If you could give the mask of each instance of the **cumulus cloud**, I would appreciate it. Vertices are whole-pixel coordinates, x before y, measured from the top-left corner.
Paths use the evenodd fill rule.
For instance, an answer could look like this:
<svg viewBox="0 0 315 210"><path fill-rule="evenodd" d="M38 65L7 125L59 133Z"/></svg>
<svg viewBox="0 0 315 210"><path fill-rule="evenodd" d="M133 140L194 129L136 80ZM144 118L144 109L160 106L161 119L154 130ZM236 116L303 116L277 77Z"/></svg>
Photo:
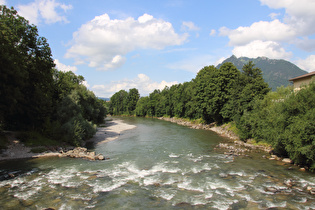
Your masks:
<svg viewBox="0 0 315 210"><path fill-rule="evenodd" d="M273 20L269 21L261 21L252 23L250 26L241 26L235 29L230 29L226 27L221 27L218 33L222 36L227 36L229 39L229 45L235 48L233 51L240 54L247 55L251 55L251 57L260 53L259 56L265 56L277 58L289 58L291 53L285 51L285 50L282 46L294 45L305 51L311 51L315 49L315 41L311 38L315 32L315 12L315 0L303 0L299 1L293 0L260 0L261 4L273 9L284 9L285 13L282 19L280 19L280 13L272 13L268 16ZM254 49L259 50L254 53ZM249 52L253 52L254 54L250 54Z"/></svg>
<svg viewBox="0 0 315 210"><path fill-rule="evenodd" d="M315 28L313 27L315 23L315 1L311 0L298 0L300 1L292 0L276 0L278 1L270 0L260 0L262 4L274 9L280 9L284 8L287 14L284 19L284 22L296 30L299 36L308 35L315 33Z"/></svg>
<svg viewBox="0 0 315 210"><path fill-rule="evenodd" d="M128 90L133 88L137 88L142 96L147 95L152 92L156 89L160 89L161 90L165 88L165 86L171 86L178 83L177 81L169 82L164 81L164 80L160 82L152 81L147 75L143 74L138 74L136 78L132 79L126 79L118 81L114 81L107 85L95 85L90 89L98 96L108 97L112 96L115 92L117 92L122 89L128 91Z"/></svg>
<svg viewBox="0 0 315 210"><path fill-rule="evenodd" d="M75 72L77 71L77 67L75 66L66 65L62 63L57 59L55 59L54 62L56 64L56 68L60 71L64 71L65 72L70 71Z"/></svg>
<svg viewBox="0 0 315 210"><path fill-rule="evenodd" d="M251 57L255 58L261 56L263 56L274 59L290 59L292 55L291 51L287 53L285 49L281 47L281 45L276 42L270 41L265 41L257 40L251 42L246 45L240 46L236 46L233 50L233 54L238 57L243 57L241 56L247 57Z"/></svg>
<svg viewBox="0 0 315 210"><path fill-rule="evenodd" d="M72 5L68 5L61 3L57 2L54 0L35 0L35 1L28 4L23 5L21 4L17 6L17 8L19 15L23 16L33 24L37 25L43 21L47 24L53 24L51 23L62 22L67 23L69 22L64 14L65 13L69 10L72 9Z"/></svg>
<svg viewBox="0 0 315 210"><path fill-rule="evenodd" d="M251 26L247 27L239 27L234 30L229 29L225 27L220 28L220 35L224 36L228 36L230 40L229 44L232 46L238 46L245 45L251 42L256 40L269 41L287 41L291 39L296 36L296 31L291 27L283 23L276 19L270 22L266 21L255 22Z"/></svg>
<svg viewBox="0 0 315 210"><path fill-rule="evenodd" d="M0 5L6 5L6 0L0 0Z"/></svg>
<svg viewBox="0 0 315 210"><path fill-rule="evenodd" d="M179 35L174 30L172 24L161 19L157 19L148 14L144 14L137 19L130 17L122 20L118 19L111 19L107 13L100 16L97 16L92 20L81 26L79 30L74 33L71 47L67 51L66 58L74 58L77 64L87 64L91 67L95 67L99 70L107 70L117 68L125 62L125 56L127 53L137 49L155 49L159 50L171 45L180 45L184 43L189 35L185 34Z"/></svg>
<svg viewBox="0 0 315 210"><path fill-rule="evenodd" d="M296 61L296 63L300 68L309 72L315 71L315 55L311 55L309 56L305 59L300 59Z"/></svg>

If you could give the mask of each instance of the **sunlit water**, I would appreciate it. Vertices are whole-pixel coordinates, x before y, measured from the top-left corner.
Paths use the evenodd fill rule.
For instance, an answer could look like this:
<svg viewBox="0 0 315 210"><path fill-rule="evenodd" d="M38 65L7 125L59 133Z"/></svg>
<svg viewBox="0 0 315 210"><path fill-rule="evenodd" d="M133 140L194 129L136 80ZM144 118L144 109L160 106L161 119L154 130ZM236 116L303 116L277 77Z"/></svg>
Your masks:
<svg viewBox="0 0 315 210"><path fill-rule="evenodd" d="M315 209L315 197L306 190L307 186L315 187L314 173L300 172L291 166L281 165L276 161L272 161L261 158L262 153L250 153L248 157L232 157L213 149L217 144L228 140L210 131L196 130L159 120L135 118L123 118L126 123L137 125L135 129L123 132L117 140L99 145L95 149L96 153L101 153L111 159L104 161L91 161L79 159L61 158L51 158L27 160L9 161L0 163L1 171L1 178L6 180L0 181L0 209L41 209L45 208L64 209L204 209L264 209L278 207L285 209ZM289 187L283 183L291 178L295 186ZM9 179L8 174L12 174L16 177ZM278 191L270 192L269 187Z"/></svg>

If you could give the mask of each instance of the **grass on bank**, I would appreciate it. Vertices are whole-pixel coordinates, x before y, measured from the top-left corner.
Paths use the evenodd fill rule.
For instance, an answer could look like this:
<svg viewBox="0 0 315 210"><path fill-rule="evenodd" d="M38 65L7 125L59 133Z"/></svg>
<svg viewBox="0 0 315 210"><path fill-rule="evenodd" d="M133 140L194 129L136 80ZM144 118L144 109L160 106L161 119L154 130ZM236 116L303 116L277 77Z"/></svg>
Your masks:
<svg viewBox="0 0 315 210"><path fill-rule="evenodd" d="M29 131L25 132L20 132L17 136L17 138L23 142L25 146L33 147L42 146L56 146L60 145L60 142L57 141L46 137L35 131Z"/></svg>

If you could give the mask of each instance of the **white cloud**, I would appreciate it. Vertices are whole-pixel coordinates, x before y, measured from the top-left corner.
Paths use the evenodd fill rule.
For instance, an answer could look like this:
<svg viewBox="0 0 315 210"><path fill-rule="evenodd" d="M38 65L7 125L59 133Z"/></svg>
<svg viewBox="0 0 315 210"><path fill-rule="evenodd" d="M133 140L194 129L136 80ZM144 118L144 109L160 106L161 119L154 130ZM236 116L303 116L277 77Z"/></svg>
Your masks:
<svg viewBox="0 0 315 210"><path fill-rule="evenodd" d="M18 13L22 16L29 20L31 24L35 24L35 25L39 24L43 20L46 24L50 24L58 22L62 22L66 23L70 22L67 19L63 14L67 12L68 10L72 9L72 5L68 5L61 3L57 2L54 0L35 0L35 1L25 5L21 5L21 4L17 6Z"/></svg>
<svg viewBox="0 0 315 210"><path fill-rule="evenodd" d="M0 5L6 5L6 0L0 0Z"/></svg>
<svg viewBox="0 0 315 210"><path fill-rule="evenodd" d="M90 87L90 86L87 81L83 81L82 84L88 88Z"/></svg>
<svg viewBox="0 0 315 210"><path fill-rule="evenodd" d="M280 14L281 13L272 13L268 15L270 16L269 17L273 20L277 18Z"/></svg>
<svg viewBox="0 0 315 210"><path fill-rule="evenodd" d="M269 16L273 19L270 21L261 21L252 23L250 26L241 26L235 29L230 29L222 26L219 30L221 36L227 36L230 40L229 45L234 47L233 53L234 52L252 57L255 55L286 59L291 56L291 52L286 52L282 46L287 46L294 45L306 51L313 51L315 48L315 40L311 38L315 32L315 0L298 0L300 1L292 0L260 0L261 4L273 9L284 9L285 13L282 19L280 19L280 13L271 13Z"/></svg>
<svg viewBox="0 0 315 210"><path fill-rule="evenodd" d="M315 39L309 39L308 37L304 37L300 39L296 39L294 42L298 47L306 51L311 52L315 50Z"/></svg>
<svg viewBox="0 0 315 210"><path fill-rule="evenodd" d="M169 82L164 81L158 82L152 81L147 75L143 74L138 74L137 78L131 79L126 79L118 81L114 81L107 85L95 85L90 89L98 96L105 97L109 97L120 90L124 90L128 91L128 90L133 88L137 88L142 96L147 95L152 92L156 89L160 89L161 90L165 88L165 86L171 86L178 83L177 81Z"/></svg>
<svg viewBox="0 0 315 210"><path fill-rule="evenodd" d="M179 45L183 44L187 39L188 35L186 34L178 35L173 29L172 24L161 19L157 19L150 15L145 14L137 19L130 17L123 20L117 19L110 19L107 13L97 17L87 23L82 25L79 30L73 34L72 46L67 50L66 57L75 59L77 64L87 63L91 67L95 67L100 70L107 70L119 67L125 62L125 56L127 53L137 49L162 49L168 46Z"/></svg>
<svg viewBox="0 0 315 210"><path fill-rule="evenodd" d="M200 28L196 26L193 22L189 21L184 21L182 24L182 30L196 31L200 30Z"/></svg>
<svg viewBox="0 0 315 210"><path fill-rule="evenodd" d="M278 1L272 0L260 0L262 4L274 9L279 9L284 8L287 14L285 18L284 19L284 23L288 25L294 29L297 33L299 36L307 35L311 34L315 32L315 28L313 27L315 23L315 1L313 0L276 0Z"/></svg>
<svg viewBox="0 0 315 210"><path fill-rule="evenodd" d="M222 57L218 59L214 64L216 66L220 64L225 60L228 59L226 57Z"/></svg>
<svg viewBox="0 0 315 210"><path fill-rule="evenodd" d="M315 55L311 55L309 56L305 59L300 59L296 61L296 63L300 68L309 72L315 71Z"/></svg>
<svg viewBox="0 0 315 210"><path fill-rule="evenodd" d="M60 71L64 71L65 72L70 71L75 72L77 71L77 67L75 66L66 65L62 63L57 59L55 59L54 62L56 64L56 68Z"/></svg>
<svg viewBox="0 0 315 210"><path fill-rule="evenodd" d="M216 31L215 29L212 29L209 35L211 36L215 36L217 32Z"/></svg>
<svg viewBox="0 0 315 210"><path fill-rule="evenodd" d="M242 56L255 58L260 56L264 56L273 59L288 59L292 56L292 52L286 52L284 48L280 47L282 46L276 42L271 41L267 41L255 40L257 41L253 41L246 45L242 46L236 46L233 50L233 54L238 57L242 57Z"/></svg>
<svg viewBox="0 0 315 210"><path fill-rule="evenodd" d="M245 45L251 42L256 40L269 41L287 41L291 39L296 36L295 30L286 24L282 23L277 19L270 22L266 21L255 22L251 26L247 27L239 27L235 30L231 30L225 27L220 28L220 35L224 36L228 36L230 40L229 44L232 46L236 46Z"/></svg>

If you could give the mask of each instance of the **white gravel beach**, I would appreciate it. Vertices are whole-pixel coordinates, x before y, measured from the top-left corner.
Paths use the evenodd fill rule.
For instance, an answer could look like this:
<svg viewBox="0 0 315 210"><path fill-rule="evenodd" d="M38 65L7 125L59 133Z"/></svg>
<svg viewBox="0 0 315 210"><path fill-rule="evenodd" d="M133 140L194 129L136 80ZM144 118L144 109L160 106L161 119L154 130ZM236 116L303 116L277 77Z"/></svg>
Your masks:
<svg viewBox="0 0 315 210"><path fill-rule="evenodd" d="M46 157L59 156L60 153L56 152L31 153L31 147L27 147L16 138L13 132L8 132L8 136L9 144L7 149L0 154L0 161L3 160L17 159L26 158L33 158ZM118 138L121 132L131 129L135 128L136 126L124 123L123 120L115 119L106 120L106 123L97 128L96 134L90 139L86 142L93 142L96 144L104 143L107 142L112 141Z"/></svg>
<svg viewBox="0 0 315 210"><path fill-rule="evenodd" d="M123 120L115 119L109 121L108 122L107 120L105 124L97 128L97 132L96 133L88 142L92 141L96 143L96 144L103 143L107 142L112 141L118 138L121 132L132 129L136 127L135 125L131 125L123 122Z"/></svg>

